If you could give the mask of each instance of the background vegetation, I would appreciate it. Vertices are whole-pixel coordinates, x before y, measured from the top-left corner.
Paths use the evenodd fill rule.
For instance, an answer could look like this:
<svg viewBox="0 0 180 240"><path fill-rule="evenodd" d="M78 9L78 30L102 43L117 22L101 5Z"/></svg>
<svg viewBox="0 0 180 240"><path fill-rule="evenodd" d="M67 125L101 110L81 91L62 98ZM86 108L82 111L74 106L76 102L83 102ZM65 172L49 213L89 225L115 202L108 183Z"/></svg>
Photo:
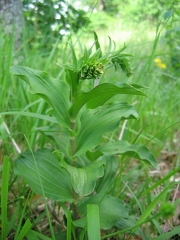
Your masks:
<svg viewBox="0 0 180 240"><path fill-rule="evenodd" d="M46 120L36 118L36 114L43 115L49 114L50 109L46 102L31 94L28 86L10 73L10 65L21 65L48 72L55 78L63 77L62 64L67 64L72 61L68 41L73 45L78 56L82 55L83 45L91 46L93 39L93 31L97 32L104 51L106 51L108 44L108 35L116 42L117 47L122 47L125 41L127 47L126 51L134 56L131 61L133 73L129 79L123 72L107 70L107 74L101 80L105 82L115 80L141 84L147 87L143 92L149 97L124 96L124 100L134 105L141 118L136 121L124 121L119 129L119 137L130 142L136 142L148 147L158 159L160 170L154 170L134 160L124 159L123 172L123 180L114 193L130 207L133 214L138 218L158 195L167 187L169 191L163 196L160 209L158 203L154 208L150 216L144 220L143 229L149 239L179 239L179 183L179 177L180 119L180 70L180 4L179 0L169 1L137 0L139 1L126 0L121 3L117 0L107 1L77 1L30 1L23 1L24 25L20 47L16 48L13 39L15 39L15 32L10 36L5 34L2 29L0 33L0 160L1 167L0 172L4 179L1 189L1 223L5 218L8 224L8 239L27 239L20 236L24 225L28 223L27 219L31 220L33 230L40 234L36 239L46 239L46 236L52 236L52 230L56 239L63 239L61 221L62 214L58 204L48 200L48 212L41 196L34 194L28 186L26 182L16 175L13 170L15 160L20 153L29 149L36 150L40 148L58 148L49 134L45 131L47 124ZM127 232L110 239L136 239ZM150 189L153 185L152 191L145 194L143 198L138 199L144 189ZM6 155L10 159L11 165L5 164ZM139 239L147 239L144 237L139 235ZM51 224L47 223L50 217ZM7 200L5 197L8 189Z"/></svg>

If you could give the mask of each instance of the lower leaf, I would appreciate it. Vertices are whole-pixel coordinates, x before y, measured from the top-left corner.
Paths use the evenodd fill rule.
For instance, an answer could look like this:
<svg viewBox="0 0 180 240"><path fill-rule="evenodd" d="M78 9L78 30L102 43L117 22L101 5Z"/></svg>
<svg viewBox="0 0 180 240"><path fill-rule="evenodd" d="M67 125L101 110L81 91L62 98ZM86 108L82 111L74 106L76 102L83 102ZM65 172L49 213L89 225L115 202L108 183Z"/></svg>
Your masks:
<svg viewBox="0 0 180 240"><path fill-rule="evenodd" d="M82 168L72 167L74 166L69 165L63 161L61 163L61 167L65 168L69 173L71 178L72 187L74 188L75 192L79 194L81 196L86 196L90 194L94 191L96 184L97 179L103 176L104 174L104 161L94 162Z"/></svg>
<svg viewBox="0 0 180 240"><path fill-rule="evenodd" d="M120 199L113 197L110 195L97 194L92 196L83 198L80 202L79 205L79 211L82 217L81 219L74 221L74 226L84 227L86 223L85 217L87 213L87 205L90 204L97 204L99 205L99 209L100 225L101 229L108 229L116 225L117 221L120 219L127 219L129 215L128 213L128 209L124 206L124 204Z"/></svg>
<svg viewBox="0 0 180 240"><path fill-rule="evenodd" d="M24 178L35 193L40 194L44 196L57 201L66 202L73 202L74 200L72 197L72 188L70 182L70 177L65 169L60 168L59 163L55 155L52 154L50 150L45 149L41 149L34 153L28 152L21 154L19 158L15 161L15 165L14 169L16 174Z"/></svg>

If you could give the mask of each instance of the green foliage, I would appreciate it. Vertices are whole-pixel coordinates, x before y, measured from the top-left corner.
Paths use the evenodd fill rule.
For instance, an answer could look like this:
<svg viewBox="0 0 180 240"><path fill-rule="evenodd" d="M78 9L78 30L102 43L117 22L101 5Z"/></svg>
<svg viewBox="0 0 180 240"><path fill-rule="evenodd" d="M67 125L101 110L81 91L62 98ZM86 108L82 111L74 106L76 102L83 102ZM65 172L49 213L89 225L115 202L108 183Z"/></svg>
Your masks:
<svg viewBox="0 0 180 240"><path fill-rule="evenodd" d="M51 47L53 42L54 43L56 38L62 39L63 37L68 35L73 32L75 33L82 27L86 25L89 21L86 16L86 12L82 10L76 10L74 7L63 0L59 1L57 0L53 1L49 0L41 1L35 1L23 0L23 9L26 25L31 30L30 39L32 36L31 45L33 45L35 41L45 48Z"/></svg>
<svg viewBox="0 0 180 240"><path fill-rule="evenodd" d="M10 89L8 87L10 83L10 78L9 71L7 71L8 67L9 69L12 63L12 59L13 41L13 37L8 37L4 32L2 28L0 28L1 33L0 36L0 56L1 54L0 61L0 86L1 104L1 109L3 110L7 109L8 105L8 100L11 94ZM3 91L6 89L8 89L8 90L9 91Z"/></svg>
<svg viewBox="0 0 180 240"><path fill-rule="evenodd" d="M169 19L169 23L166 27L166 31L162 37L162 40L166 42L166 44L169 48L170 54L170 63L173 70L174 70L177 74L180 66L180 26L179 22L180 16L180 7L178 8L176 10L176 8L168 10L164 15L164 20Z"/></svg>
<svg viewBox="0 0 180 240"><path fill-rule="evenodd" d="M107 29L108 25L107 23L109 22L113 23L114 17L115 16L108 15L106 12L102 11L97 11L97 12L93 14L93 16L86 29L87 33L89 29L89 31L93 31L91 30L101 31Z"/></svg>
<svg viewBox="0 0 180 240"><path fill-rule="evenodd" d="M90 9L94 9L94 6L98 13L94 14L95 19L90 24L90 27L92 23L93 29L108 26L104 23L107 22L104 20L108 20L108 16L112 16L121 19L131 20L133 22L140 22L146 20L151 22L156 21L167 11L169 10L174 11L179 11L179 1L177 0L172 0L174 1L168 0L169 1L159 0L156 1L152 0L136 0L138 1L130 0L121 1L117 0L114 0L98 1L96 5L95 6L94 1L90 0L83 1L83 5L89 6Z"/></svg>
<svg viewBox="0 0 180 240"><path fill-rule="evenodd" d="M161 0L156 1L152 0L139 0L137 1L128 1L128 3L129 4L125 5L125 13L127 14L128 18L130 17L134 19L134 21L138 21L137 22L144 20L152 20L150 21L157 19L161 13L163 5L165 4L161 3ZM122 11L123 11L122 7L121 10ZM122 13L123 15L123 12Z"/></svg>
<svg viewBox="0 0 180 240"><path fill-rule="evenodd" d="M85 232L81 229L87 228L87 233L91 240L94 236L89 232L93 225L92 218L92 213L94 209L99 208L99 215L97 212L97 221L102 229L122 229L125 225L129 228L134 228L133 234L141 235L141 231L137 230L156 205L160 197L157 198L144 213L137 224L134 217L130 215L130 209L124 205L123 201L117 197L113 196L112 185L115 179L117 162L120 160L119 155L126 156L144 161L147 165L158 168L157 162L152 154L146 147L142 146L122 140L117 141L116 137L110 141L109 136L110 133L116 135L121 121L129 119L137 119L138 115L134 108L129 104L121 100L120 95L137 95L144 96L145 94L139 90L143 88L143 85L114 82L102 83L100 77L105 74L107 69L119 66L129 77L130 73L130 59L131 55L122 53L126 47L116 50L112 41L109 37L109 46L107 52L103 54L97 35L94 32L94 45L89 49L84 48L84 52L82 57L78 59L74 50L74 47L70 46L72 53L72 63L63 65L64 69L65 77L60 79L55 79L51 77L46 73L25 67L15 66L11 67L12 73L20 78L30 85L32 93L38 95L47 101L53 110L49 113L55 116L60 136L60 141L57 145L59 150L54 152L46 149L41 149L35 152L30 152L22 153L15 163L14 168L16 173L25 179L33 191L37 193L61 203L68 219L68 226L67 235L70 235L70 229L79 228L79 236ZM65 204L63 204L68 202L73 215L70 216L69 210ZM97 228L95 234L99 239L99 233ZM85 91L85 86L89 85L89 89ZM93 88L91 84L87 85L92 81L94 84ZM116 101L112 98L116 96Z"/></svg>

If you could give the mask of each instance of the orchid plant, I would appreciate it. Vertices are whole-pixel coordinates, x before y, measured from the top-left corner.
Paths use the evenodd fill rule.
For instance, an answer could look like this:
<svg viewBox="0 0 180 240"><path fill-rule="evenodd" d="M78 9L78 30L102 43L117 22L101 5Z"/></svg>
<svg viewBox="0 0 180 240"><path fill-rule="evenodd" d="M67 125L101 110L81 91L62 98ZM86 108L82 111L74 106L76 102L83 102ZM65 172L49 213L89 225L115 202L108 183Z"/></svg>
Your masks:
<svg viewBox="0 0 180 240"><path fill-rule="evenodd" d="M72 55L72 62L62 66L64 73L61 78L53 78L45 72L32 69L22 66L11 66L12 73L30 85L31 92L38 95L49 103L51 110L47 116L38 116L48 122L48 127L41 128L41 132L49 132L48 136L52 138L56 144L56 149L43 148L33 152L30 148L30 151L22 153L15 161L15 173L25 179L34 192L57 202L62 207L64 215L62 227L62 231L66 231L66 239L84 239L97 240L106 235L127 230L134 234L141 235L142 231L140 227L140 223L130 213L129 207L125 205L123 201L113 193L116 188L117 180L122 156L137 159L153 167L158 168L158 164L152 153L144 146L116 138L117 134L120 130L121 122L128 119L138 119L138 114L132 105L121 100L121 94L146 96L142 91L143 86L136 84L130 84L120 81L113 81L113 77L109 82L102 81L107 69L120 71L124 71L129 78L132 74L130 63L131 55L123 53L127 46L117 50L114 42L109 37L109 45L105 54L102 51L97 34L94 32L94 43L88 50L85 46L82 56L78 59L73 45L69 44ZM113 133L115 137L111 138L109 136Z"/></svg>

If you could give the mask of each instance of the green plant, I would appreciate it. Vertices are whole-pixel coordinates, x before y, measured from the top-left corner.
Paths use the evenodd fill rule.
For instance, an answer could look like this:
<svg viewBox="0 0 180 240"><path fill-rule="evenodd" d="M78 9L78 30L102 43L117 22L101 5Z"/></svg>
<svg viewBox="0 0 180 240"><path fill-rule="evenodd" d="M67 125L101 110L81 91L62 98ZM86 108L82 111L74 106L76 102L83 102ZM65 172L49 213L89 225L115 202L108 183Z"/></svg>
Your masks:
<svg viewBox="0 0 180 240"><path fill-rule="evenodd" d="M41 129L43 132L48 131L49 136L53 138L57 145L57 150L45 149L40 149L34 153L29 145L30 151L21 154L14 164L15 173L26 179L27 182L34 192L58 202L63 210L65 217L62 231L66 230L67 239L87 239L100 239L100 229L104 230L103 234L105 239L107 234L114 235L126 232L139 235L143 235L141 226L161 198L166 193L167 189L164 190L161 195L157 197L142 215L140 219L136 221L129 206L125 206L124 202L116 196L117 178L121 180L122 173L124 166L125 156L138 159L156 168L158 167L157 161L149 150L144 146L139 145L136 143L129 144L126 140L119 140L117 134L119 127L121 121L127 119L138 119L138 114L131 105L121 100L119 96L124 94L146 96L141 90L143 86L136 84L127 84L123 82L113 82L101 83L100 80L106 70L112 67L120 68L129 76L131 75L130 60L131 55L122 53L126 47L116 50L113 42L109 37L109 46L107 52L103 55L97 35L94 33L94 44L88 51L85 47L82 58L77 59L74 48L71 44L72 63L63 65L65 78L59 79L54 79L44 72L31 69L26 67L16 66L11 67L12 73L28 83L30 85L32 93L39 95L49 103L52 109L49 112L50 116L44 116L45 120L49 120L49 126ZM51 230L52 238L54 238ZM92 218L95 217L96 221Z"/></svg>

